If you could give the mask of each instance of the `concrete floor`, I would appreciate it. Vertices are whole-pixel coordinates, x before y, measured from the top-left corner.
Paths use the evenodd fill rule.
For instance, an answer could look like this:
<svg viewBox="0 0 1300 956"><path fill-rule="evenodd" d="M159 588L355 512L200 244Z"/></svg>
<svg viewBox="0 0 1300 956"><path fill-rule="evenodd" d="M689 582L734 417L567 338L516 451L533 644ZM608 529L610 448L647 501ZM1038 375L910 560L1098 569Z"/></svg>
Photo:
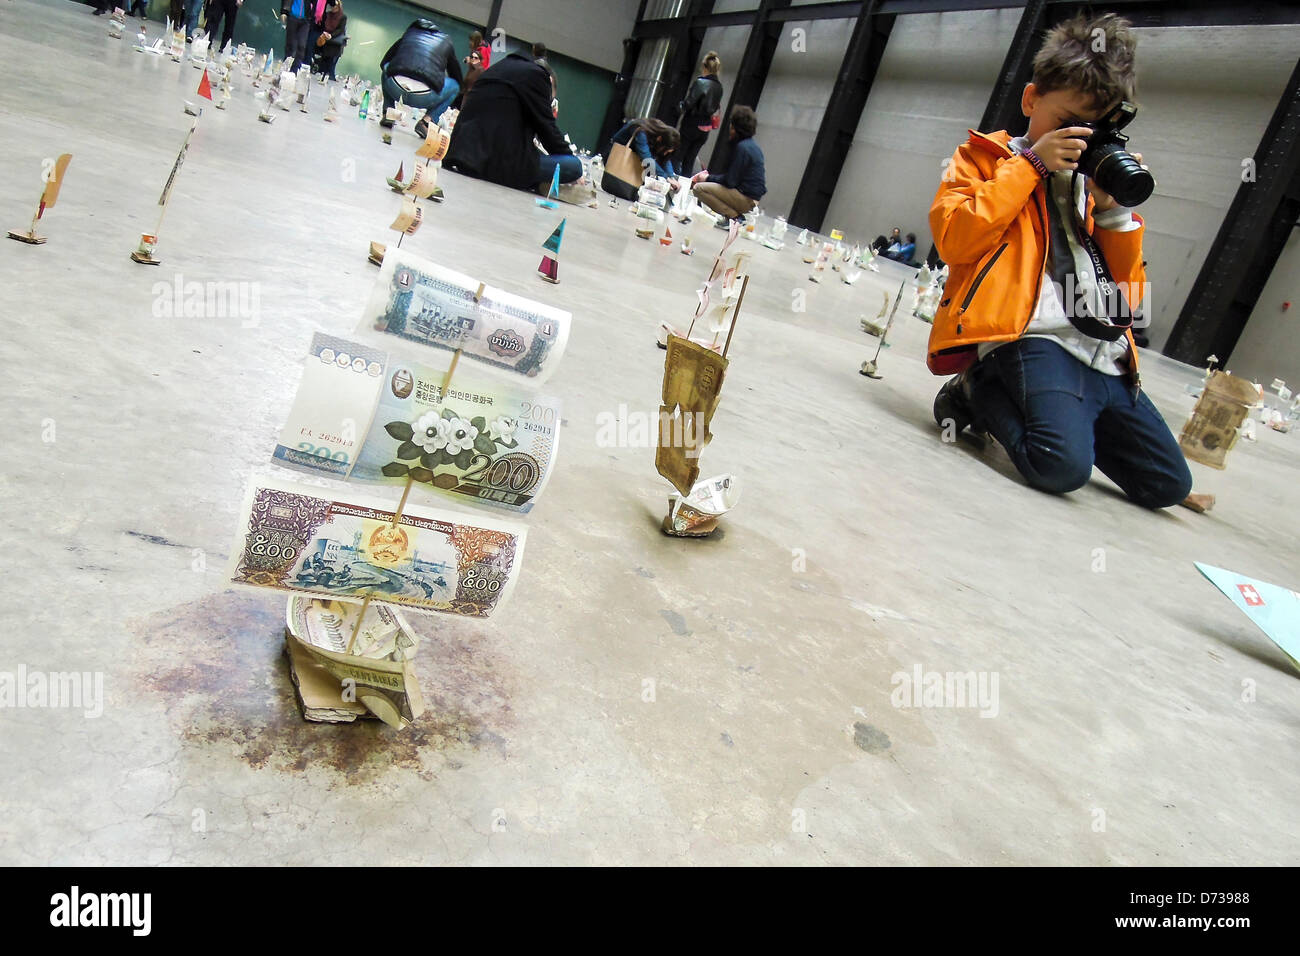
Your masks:
<svg viewBox="0 0 1300 956"><path fill-rule="evenodd" d="M1139 511L1103 477L1064 499L1028 490L1000 449L942 443L929 415L937 380L922 365L926 325L905 318L874 382L856 373L876 343L857 327L905 273L813 286L793 244L780 253L754 246L753 277L703 472L739 474L744 497L714 540L668 540L657 531L667 492L649 449L598 447L598 415L656 408L664 354L653 345L657 319L685 317L721 234L702 228L693 260L636 239L627 209L569 207L559 287L535 279L541 244L560 217L519 194L445 173L446 194L409 246L452 267L574 311L569 352L548 388L565 400L564 449L545 498L533 513L523 575L509 607L486 623L417 616L427 715L406 734L373 724L319 727L300 720L280 652L284 599L221 586L245 484L265 472L313 330L350 334L376 275L364 258L370 239L385 240L398 203L382 182L416 146L408 133L389 147L352 115L336 126L293 112L261 125L247 86L225 112L205 111L161 230L160 269L129 262L186 129L197 70L134 52L78 3L14 0L0 7L0 227L27 225L44 157L75 155L40 248L0 241L4 317L4 573L10 598L0 670L102 671L107 703L94 720L73 709L0 709L0 863L356 863L358 852L383 863L1279 864L1300 862L1294 807L1300 794L1300 683L1285 657L1193 569L1199 559L1284 585L1300 585L1294 488L1300 440L1268 431L1232 452L1224 473L1192 465L1199 489L1219 496L1213 513ZM998 711L892 706L893 674L980 671L999 679ZM258 321L158 316L155 282L251 282L259 297ZM1192 371L1149 356L1146 384L1176 430L1187 417Z"/></svg>

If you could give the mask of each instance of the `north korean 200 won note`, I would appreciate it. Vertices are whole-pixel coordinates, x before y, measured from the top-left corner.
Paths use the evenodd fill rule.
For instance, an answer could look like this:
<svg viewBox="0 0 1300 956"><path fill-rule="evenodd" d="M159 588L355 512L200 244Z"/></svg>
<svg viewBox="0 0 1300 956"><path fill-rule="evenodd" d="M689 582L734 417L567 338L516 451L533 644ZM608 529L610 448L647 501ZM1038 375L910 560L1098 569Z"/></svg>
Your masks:
<svg viewBox="0 0 1300 956"><path fill-rule="evenodd" d="M238 535L226 577L233 584L357 602L365 598L418 611L447 612L486 619L506 600L519 575L526 533L522 527L474 517L472 525L461 516L409 504L395 523L393 505L347 494L345 500L334 500L319 488L254 479L242 509Z"/></svg>
<svg viewBox="0 0 1300 956"><path fill-rule="evenodd" d="M377 332L439 350L461 351L462 360L471 360L501 372L516 375L535 385L544 382L554 371L564 351L572 318L570 313L492 287L403 250L389 248L358 332Z"/></svg>
<svg viewBox="0 0 1300 956"><path fill-rule="evenodd" d="M387 353L373 347L317 332L313 337L298 392L273 454L277 463L318 474L345 479L355 466L374 411L388 361Z"/></svg>
<svg viewBox="0 0 1300 956"><path fill-rule="evenodd" d="M561 414L560 401L513 387L506 380L478 381L458 374L443 395L444 370L404 361L354 342L319 333L314 336L299 390L273 456L279 464L330 477L402 484L409 478L438 493L519 512L529 512L549 481L558 449Z"/></svg>
<svg viewBox="0 0 1300 956"><path fill-rule="evenodd" d="M442 391L443 372L394 358L382 385L376 412L351 478L400 484L409 478L439 493L526 513L542 493L553 470L559 442L561 411L560 401L510 388L506 382L488 383L455 376L444 395Z"/></svg>

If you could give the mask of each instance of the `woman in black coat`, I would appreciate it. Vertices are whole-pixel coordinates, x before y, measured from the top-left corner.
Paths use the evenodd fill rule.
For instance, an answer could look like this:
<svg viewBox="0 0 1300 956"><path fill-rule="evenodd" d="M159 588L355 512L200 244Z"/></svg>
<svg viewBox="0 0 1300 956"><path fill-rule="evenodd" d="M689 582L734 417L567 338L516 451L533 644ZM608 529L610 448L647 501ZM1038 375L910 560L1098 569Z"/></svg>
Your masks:
<svg viewBox="0 0 1300 956"><path fill-rule="evenodd" d="M574 182L582 176L582 166L557 126L554 75L528 57L512 52L482 73L466 97L455 124L444 166L464 174L513 188L531 190L552 180L554 169L559 166L561 183ZM539 140L546 154L540 153L532 140Z"/></svg>
<svg viewBox="0 0 1300 956"><path fill-rule="evenodd" d="M684 176L691 176L700 150L714 126L713 120L720 107L724 88L717 77L720 67L720 61L716 52L710 51L703 59L700 76L694 81L680 105L681 113L680 132L681 136L680 171Z"/></svg>

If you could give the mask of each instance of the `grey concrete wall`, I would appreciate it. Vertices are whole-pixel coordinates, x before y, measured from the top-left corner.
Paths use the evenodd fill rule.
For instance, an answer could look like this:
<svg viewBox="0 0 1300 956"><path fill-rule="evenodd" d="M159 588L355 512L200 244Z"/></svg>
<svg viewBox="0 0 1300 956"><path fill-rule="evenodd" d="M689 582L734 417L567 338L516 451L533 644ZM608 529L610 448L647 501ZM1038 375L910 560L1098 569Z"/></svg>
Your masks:
<svg viewBox="0 0 1300 956"><path fill-rule="evenodd" d="M439 11L475 24L484 25L490 16L491 0L407 0L414 6L426 7L432 10Z"/></svg>
<svg viewBox="0 0 1300 956"><path fill-rule="evenodd" d="M816 21L794 21L784 25L759 102L754 104L758 114L759 128L756 139L764 151L768 192L760 204L766 214L786 216L795 197L855 22L850 19Z"/></svg>
<svg viewBox="0 0 1300 956"><path fill-rule="evenodd" d="M499 25L510 35L545 43L547 47L570 57L614 71L621 69L623 60L622 40L633 33L639 0L504 0Z"/></svg>
<svg viewBox="0 0 1300 956"><path fill-rule="evenodd" d="M621 69L623 56L622 39L632 34L639 4L638 0L503 0L498 26L511 36L530 41L538 41L566 56L613 71ZM408 0L415 5L444 12L474 23L485 24L490 14L491 0Z"/></svg>
<svg viewBox="0 0 1300 956"><path fill-rule="evenodd" d="M1300 392L1300 232L1294 229L1227 364L1227 368L1235 374L1245 375L1267 387L1275 377L1282 378L1293 391ZM1283 312L1284 302L1291 302L1290 308Z"/></svg>
<svg viewBox="0 0 1300 956"><path fill-rule="evenodd" d="M1148 225L1143 247L1148 261L1151 303L1149 336L1153 347L1161 349L1176 321L1241 180L1243 159L1253 154L1295 64L1300 44L1300 27L1221 27L1140 30L1138 48L1140 113L1131 126L1131 145L1152 169L1158 184L1154 196L1138 210Z"/></svg>
<svg viewBox="0 0 1300 956"><path fill-rule="evenodd" d="M917 257L925 256L931 241L926 217L942 174L942 164L979 121L1020 17L1018 10L898 16L824 223L824 231L839 227L852 241L869 240L895 226L917 234Z"/></svg>

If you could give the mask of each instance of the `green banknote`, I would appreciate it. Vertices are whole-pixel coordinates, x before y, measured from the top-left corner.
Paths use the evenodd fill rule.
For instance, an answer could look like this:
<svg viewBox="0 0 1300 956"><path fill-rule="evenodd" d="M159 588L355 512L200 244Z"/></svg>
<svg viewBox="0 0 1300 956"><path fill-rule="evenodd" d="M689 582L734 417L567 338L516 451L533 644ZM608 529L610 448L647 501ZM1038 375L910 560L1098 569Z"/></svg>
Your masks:
<svg viewBox="0 0 1300 956"><path fill-rule="evenodd" d="M543 492L553 469L559 443L561 408L559 400L523 391L504 379L485 380L456 374L443 394L445 371L406 361L360 343L317 332L313 338L297 396L273 454L274 461L296 469L335 478L404 484L408 478L438 493L522 513L528 512Z"/></svg>

